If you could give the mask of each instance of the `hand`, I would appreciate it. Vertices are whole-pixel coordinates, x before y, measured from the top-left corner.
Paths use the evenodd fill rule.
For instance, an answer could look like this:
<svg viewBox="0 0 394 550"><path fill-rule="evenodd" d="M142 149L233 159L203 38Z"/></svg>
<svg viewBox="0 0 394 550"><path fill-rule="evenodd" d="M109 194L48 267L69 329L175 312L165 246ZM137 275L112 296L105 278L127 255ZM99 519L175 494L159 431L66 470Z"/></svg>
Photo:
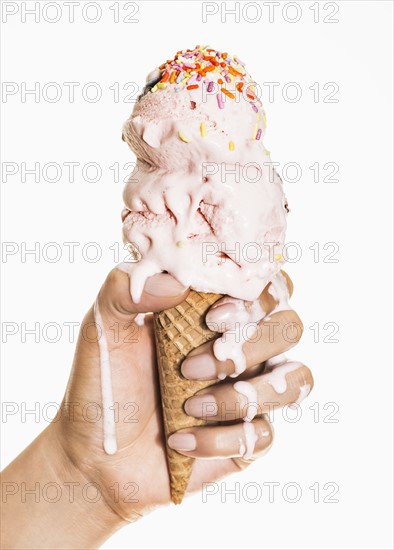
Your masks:
<svg viewBox="0 0 394 550"><path fill-rule="evenodd" d="M65 401L79 403L73 421L64 420L60 425L64 447L73 463L78 465L86 478L100 484L106 502L122 518L132 520L153 507L170 501L169 483L156 366L154 336L151 316L147 316L143 326L134 325L136 314L149 311L160 311L182 302L189 292L168 274L161 274L148 279L141 301L136 305L131 301L128 275L116 268L109 275L100 293L98 302L109 346L112 375L113 392L119 415L116 430L119 451L110 457L103 452L102 422L88 423L81 413L86 403L101 403L100 388L99 353L97 342L84 339L85 327L94 322L92 309L85 317L77 347L74 365ZM250 382L256 390L261 415L268 410L264 403L273 402L279 407L297 400L301 392L300 388L313 383L309 369L300 365L287 374L287 387L283 393L277 393L270 383L270 374L257 374L264 361L285 351L294 345L301 334L301 322L294 311L281 311L272 315L270 323L261 322L261 339L243 346L248 369L241 378ZM169 444L185 454L201 459L223 457L229 460L215 461L197 460L189 486L191 492L200 489L204 481L212 481L228 474L247 464L240 456L240 439L243 433L243 424L235 423L229 426L218 425L196 428L172 435ZM220 421L229 419L226 410L234 410L239 404L237 418L242 418L246 398L233 389L233 383L225 382L202 392L186 402L186 412L198 417L204 403L217 402L217 412L209 420ZM233 373L233 361L219 362L212 353L212 341L193 351L183 365L182 372L187 378L214 378L217 372ZM263 417L254 420L257 438L254 457L270 447L272 434L267 418ZM208 314L208 322L226 321L226 328L237 315L233 304L217 304ZM270 313L277 303L266 287L259 301L265 312ZM297 326L294 338L294 326L284 338L283 326L291 324ZM278 329L269 343L268 326ZM195 442L195 448L188 451L184 441L190 446L190 435ZM137 407L138 411L130 419L130 413ZM139 502L128 502L130 495Z"/></svg>
<svg viewBox="0 0 394 550"><path fill-rule="evenodd" d="M171 502L156 364L152 317L148 315L142 327L134 322L139 313L163 310L182 302L189 292L168 274L159 274L148 279L139 305L131 302L129 275L115 268L109 275L99 294L98 303L109 348L114 399L117 413L116 432L118 452L108 456L103 449L103 427L100 413L101 401L100 360L93 310L89 310L82 323L71 374L60 415L4 472L4 480L29 481L32 485L38 479L43 484L56 480L78 482L78 486L95 484L102 498L93 504L77 496L76 503L62 502L21 507L14 503L3 507L8 531L4 539L10 548L22 548L29 544L37 548L85 548L98 546L113 532L126 522L134 521L158 505ZM234 388L235 380L227 380L189 399L185 407L188 414L199 417L205 402L216 412L209 417L216 425L180 431L169 438L169 444L184 454L197 457L189 484L189 491L200 490L203 482L212 482L244 467L267 450L272 443L272 432L267 418L261 415L253 421L256 439L253 457L248 458L242 448L243 422L223 425L231 408L237 410L232 420L241 418L245 413L246 397ZM271 313L277 303L266 287L260 298L261 307L272 319L259 322L262 336L244 344L247 370L237 379L250 382L255 389L259 415L267 411L265 403L270 401L281 407L298 399L304 387L314 384L309 369L301 364L275 367L271 374L264 371L266 360L285 351L294 345L301 335L301 322L293 310ZM213 354L213 343L208 343L193 351L183 363L182 372L188 378L212 377L215 373L230 374L235 370L232 360L218 361ZM225 298L212 307L206 318L209 323L223 322L225 328L230 328L244 304L241 300L227 303ZM270 340L267 327L278 321L278 330ZM294 335L291 328L286 334L282 328L289 323L298 327ZM205 459L222 457L220 461Z"/></svg>
<svg viewBox="0 0 394 550"><path fill-rule="evenodd" d="M238 467L243 468L252 460L263 455L272 443L272 432L266 414L277 408L303 400L313 388L313 378L309 369L300 363L287 360L283 353L295 345L301 337L303 326L297 314L291 308L280 308L268 284L258 300L258 304L224 297L213 305L207 315L206 322L212 330L223 333L221 338L204 344L190 353L182 365L182 375L191 380L209 380L217 378L228 380L202 390L185 402L185 410L187 414L216 424L179 431L169 438L169 445L180 453L197 458L216 458L231 457ZM227 349L235 355L233 350L241 345L246 360L245 371L237 376L233 359L221 360L227 339L231 339ZM257 438L252 457L245 446L245 437L240 419L252 420L256 416L253 424ZM288 297L292 294L293 286L287 274L283 272L279 275L282 279L287 296L284 301L286 306ZM245 324L245 319L252 317L246 313L259 308L263 316L257 316L258 322ZM243 338L248 324L254 329L247 342L243 343Z"/></svg>

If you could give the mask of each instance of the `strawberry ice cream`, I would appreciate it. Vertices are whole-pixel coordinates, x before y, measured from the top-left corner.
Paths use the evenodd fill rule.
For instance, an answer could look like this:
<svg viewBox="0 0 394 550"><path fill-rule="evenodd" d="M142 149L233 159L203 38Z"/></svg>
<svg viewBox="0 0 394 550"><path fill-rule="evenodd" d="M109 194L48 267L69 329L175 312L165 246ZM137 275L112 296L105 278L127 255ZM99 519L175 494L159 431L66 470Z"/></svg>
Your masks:
<svg viewBox="0 0 394 550"><path fill-rule="evenodd" d="M182 283L198 291L220 293L247 300L254 300L283 265L282 253L286 224L286 203L280 178L271 167L269 153L262 144L267 120L261 102L257 96L256 86L239 58L205 47L198 46L193 50L179 51L175 56L149 74L145 88L123 130L123 137L137 156L136 166L124 191L123 234L139 261L132 266L131 293L135 303L139 300L146 278L166 270Z"/></svg>

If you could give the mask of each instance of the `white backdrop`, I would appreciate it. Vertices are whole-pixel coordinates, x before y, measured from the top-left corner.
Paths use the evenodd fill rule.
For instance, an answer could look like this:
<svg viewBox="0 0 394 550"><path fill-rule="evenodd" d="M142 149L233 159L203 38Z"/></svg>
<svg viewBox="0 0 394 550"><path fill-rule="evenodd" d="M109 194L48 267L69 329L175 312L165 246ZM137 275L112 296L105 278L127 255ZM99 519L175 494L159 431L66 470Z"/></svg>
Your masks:
<svg viewBox="0 0 394 550"><path fill-rule="evenodd" d="M47 424L51 412L44 404L61 402L74 351L71 324L80 322L109 270L118 261L115 253L121 241L122 190L133 156L121 139L121 126L133 108L134 84L142 85L148 72L180 49L208 43L214 48L238 54L260 85L268 119L266 143L283 176L290 205L288 242L297 242L300 258L286 267L295 284L293 303L307 328L302 341L291 355L309 364L315 376L315 390L303 404L299 422L286 422L278 412L274 419L276 441L268 455L245 472L227 480L227 490L239 483L239 502L222 487L204 502L200 494L186 500L182 506L162 509L117 533L102 548L155 548L391 549L391 389L392 381L390 305L391 233L391 41L392 3L383 1L238 3L239 16L226 12L235 2L75 2L74 22L70 22L70 9L62 2L37 2L36 15L25 14L34 2L3 2L2 51L3 104L2 193L3 278L2 307L3 339L2 398L8 413L2 419L2 465L9 463ZM271 500L268 491L270 482L278 484ZM70 242L75 244L75 260L70 262ZM37 244L37 257L24 253ZM38 163L36 176L25 172ZM25 333L37 324L37 336ZM37 85L37 95L24 93ZM70 178L71 163L79 163ZM25 411L36 407L38 417ZM69 95L74 82L74 101Z"/></svg>

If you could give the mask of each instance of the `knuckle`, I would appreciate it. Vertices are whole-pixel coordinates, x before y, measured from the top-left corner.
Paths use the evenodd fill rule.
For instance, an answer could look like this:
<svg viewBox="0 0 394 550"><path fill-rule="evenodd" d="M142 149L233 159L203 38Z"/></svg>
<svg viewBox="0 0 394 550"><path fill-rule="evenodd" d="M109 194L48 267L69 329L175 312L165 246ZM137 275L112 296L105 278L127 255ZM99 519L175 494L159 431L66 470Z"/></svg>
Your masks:
<svg viewBox="0 0 394 550"><path fill-rule="evenodd" d="M272 446L274 438L274 434L273 429L270 423L263 417L262 419L255 423L255 427L257 438L257 452L260 450L266 450Z"/></svg>
<svg viewBox="0 0 394 550"><path fill-rule="evenodd" d="M295 311L287 311L284 315L283 322L283 326L284 330L285 338L291 345L295 345L301 339L304 329L303 323L298 315Z"/></svg>
<svg viewBox="0 0 394 550"><path fill-rule="evenodd" d="M312 391L314 384L313 374L312 373L309 367L303 365L302 370L303 383L306 384L308 384L310 387L310 391Z"/></svg>

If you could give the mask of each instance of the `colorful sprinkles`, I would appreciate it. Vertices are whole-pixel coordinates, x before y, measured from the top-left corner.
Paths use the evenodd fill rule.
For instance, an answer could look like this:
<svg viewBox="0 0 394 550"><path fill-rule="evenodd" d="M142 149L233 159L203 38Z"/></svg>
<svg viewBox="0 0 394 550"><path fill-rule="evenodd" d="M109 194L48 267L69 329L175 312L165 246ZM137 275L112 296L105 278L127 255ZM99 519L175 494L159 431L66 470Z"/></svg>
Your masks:
<svg viewBox="0 0 394 550"><path fill-rule="evenodd" d="M197 46L193 49L179 50L173 59L168 60L159 66L162 76L160 80L149 92L155 93L172 85L184 88L191 92L205 86L208 93L216 93L217 105L219 109L225 109L225 100L235 100L237 93L242 95L243 99L249 103L256 116L256 121L251 133L251 139L260 140L266 123L265 114L260 101L256 94L256 89L252 79L245 69L245 65L236 55L232 56L225 52L221 52L207 46ZM200 135L203 139L207 134L205 123L200 122ZM188 143L192 140L179 130L178 136L184 143ZM230 140L228 145L230 152L235 149L234 141Z"/></svg>
<svg viewBox="0 0 394 550"><path fill-rule="evenodd" d="M180 139L186 143L188 143L192 140L186 136L185 137L185 133L184 135L183 132L179 130L178 135Z"/></svg>

